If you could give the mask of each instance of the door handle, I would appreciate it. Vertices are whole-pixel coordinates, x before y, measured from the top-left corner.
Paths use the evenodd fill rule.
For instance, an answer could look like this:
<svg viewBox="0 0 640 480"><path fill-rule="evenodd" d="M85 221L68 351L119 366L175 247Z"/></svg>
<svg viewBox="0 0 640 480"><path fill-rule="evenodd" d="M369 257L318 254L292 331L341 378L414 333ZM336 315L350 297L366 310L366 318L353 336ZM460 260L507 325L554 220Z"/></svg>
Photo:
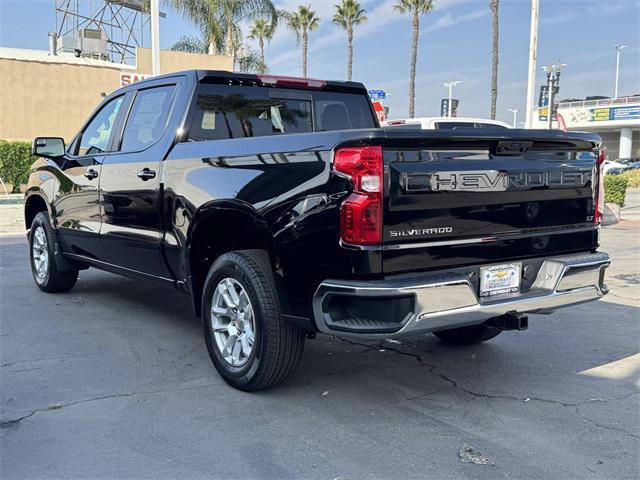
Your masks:
<svg viewBox="0 0 640 480"><path fill-rule="evenodd" d="M156 174L156 172L155 171L148 168L143 169L137 173L137 176L144 181L155 178Z"/></svg>
<svg viewBox="0 0 640 480"><path fill-rule="evenodd" d="M88 169L84 174L84 175L87 179L92 180L98 177L98 173L97 171L93 169Z"/></svg>

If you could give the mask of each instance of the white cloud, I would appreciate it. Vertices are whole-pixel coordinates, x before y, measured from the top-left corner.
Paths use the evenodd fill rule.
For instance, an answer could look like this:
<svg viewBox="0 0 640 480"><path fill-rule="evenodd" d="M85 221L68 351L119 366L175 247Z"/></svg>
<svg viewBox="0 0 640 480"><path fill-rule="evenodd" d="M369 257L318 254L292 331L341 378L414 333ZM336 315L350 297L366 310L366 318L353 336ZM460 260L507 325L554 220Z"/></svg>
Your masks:
<svg viewBox="0 0 640 480"><path fill-rule="evenodd" d="M401 20L407 16L399 13L394 7L398 0L383 0L379 3L370 0L361 2L367 9L366 13L368 21L355 29L354 36L356 40L384 34L390 27L391 23ZM331 1L311 2L312 7L321 19L320 29L310 34L309 55L320 50L343 41L346 33L340 28L330 24L334 12L336 0ZM271 44L274 50L288 48L266 62L271 66L276 67L291 67L293 62L299 62L300 56L299 47L294 34L283 27L278 30ZM472 20L488 13L487 9L453 17L448 12L425 31L438 30L448 28L462 22ZM435 3L434 13L444 12L453 7L460 4L473 2L475 0L441 0ZM278 8L294 10L301 0L283 0L277 3Z"/></svg>
<svg viewBox="0 0 640 480"><path fill-rule="evenodd" d="M579 16L578 12L574 11L567 12L563 12L557 15L553 16L548 16L543 18L541 23L544 25L555 25L569 22L573 20Z"/></svg>
<svg viewBox="0 0 640 480"><path fill-rule="evenodd" d="M628 10L633 9L637 10L640 6L640 2L636 0L606 1L589 2L584 0L580 0L578 8L576 5L577 1L570 2L566 1L563 3L574 4L569 11L563 11L553 16L546 15L540 18L542 25L548 26L561 24L571 22L585 13L591 16L615 15Z"/></svg>
<svg viewBox="0 0 640 480"><path fill-rule="evenodd" d="M427 33L447 28L485 16L489 14L489 9L485 7L485 9L473 11L465 14L454 16L449 12L447 13L432 24L428 25L421 33Z"/></svg>

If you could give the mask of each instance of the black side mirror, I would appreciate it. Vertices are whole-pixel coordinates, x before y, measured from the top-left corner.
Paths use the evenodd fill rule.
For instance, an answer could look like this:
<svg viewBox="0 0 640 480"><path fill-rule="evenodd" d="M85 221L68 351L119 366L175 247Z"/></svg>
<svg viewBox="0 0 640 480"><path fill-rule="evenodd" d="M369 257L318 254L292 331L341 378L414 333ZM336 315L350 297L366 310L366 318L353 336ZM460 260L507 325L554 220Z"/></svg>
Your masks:
<svg viewBox="0 0 640 480"><path fill-rule="evenodd" d="M56 159L63 156L65 152L65 146L64 139L57 137L36 137L32 144L32 155L45 158Z"/></svg>

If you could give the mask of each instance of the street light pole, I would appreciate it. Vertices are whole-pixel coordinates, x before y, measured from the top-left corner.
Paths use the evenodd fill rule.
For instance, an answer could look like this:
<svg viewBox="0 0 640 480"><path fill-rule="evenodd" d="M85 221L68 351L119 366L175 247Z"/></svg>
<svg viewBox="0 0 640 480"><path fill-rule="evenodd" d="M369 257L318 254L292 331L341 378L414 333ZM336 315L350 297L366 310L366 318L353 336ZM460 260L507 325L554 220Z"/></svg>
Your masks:
<svg viewBox="0 0 640 480"><path fill-rule="evenodd" d="M160 39L159 28L159 18L160 14L159 9L159 0L150 0L150 9L151 31L152 67L152 75L155 76L160 74L160 48L159 43Z"/></svg>
<svg viewBox="0 0 640 480"><path fill-rule="evenodd" d="M451 118L452 116L452 93L453 87L463 83L462 81L454 81L450 82L446 82L442 84L447 88L448 88L448 108L447 117Z"/></svg>
<svg viewBox="0 0 640 480"><path fill-rule="evenodd" d="M513 128L517 128L517 114L519 111L519 109L509 109L510 112L513 113Z"/></svg>
<svg viewBox="0 0 640 480"><path fill-rule="evenodd" d="M526 106L525 128L532 128L533 123L534 105L535 92L536 74L537 50L538 23L539 9L539 0L531 0L531 17L530 40L529 52L528 75Z"/></svg>
<svg viewBox="0 0 640 480"><path fill-rule="evenodd" d="M559 63L557 64L550 64L541 68L546 72L547 80L548 97L547 118L547 125L548 129L552 129L556 87L559 85L561 69L568 65Z"/></svg>
<svg viewBox="0 0 640 480"><path fill-rule="evenodd" d="M619 73L620 63L620 57L622 49L626 48L628 46L624 45L619 44L621 45L614 45L614 46L616 50L616 66L615 83L614 98L618 98Z"/></svg>

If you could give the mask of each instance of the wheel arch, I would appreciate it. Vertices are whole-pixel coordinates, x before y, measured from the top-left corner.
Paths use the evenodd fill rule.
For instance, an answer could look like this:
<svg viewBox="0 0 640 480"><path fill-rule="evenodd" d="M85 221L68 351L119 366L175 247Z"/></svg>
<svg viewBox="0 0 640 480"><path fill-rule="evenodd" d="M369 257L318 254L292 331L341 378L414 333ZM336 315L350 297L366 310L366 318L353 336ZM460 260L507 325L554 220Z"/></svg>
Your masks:
<svg viewBox="0 0 640 480"><path fill-rule="evenodd" d="M48 214L53 226L53 221L51 211L51 207L43 192L37 189L36 191L28 192L25 200L24 213L24 217L26 230L30 230L34 217L40 212L45 212Z"/></svg>
<svg viewBox="0 0 640 480"><path fill-rule="evenodd" d="M184 254L184 263L194 311L199 316L201 311L202 295L205 280L211 265L221 255L233 250L256 249L267 250L272 266L275 264L273 239L266 220L255 208L248 204L238 201L224 200L210 202L204 205L197 210L189 228Z"/></svg>

